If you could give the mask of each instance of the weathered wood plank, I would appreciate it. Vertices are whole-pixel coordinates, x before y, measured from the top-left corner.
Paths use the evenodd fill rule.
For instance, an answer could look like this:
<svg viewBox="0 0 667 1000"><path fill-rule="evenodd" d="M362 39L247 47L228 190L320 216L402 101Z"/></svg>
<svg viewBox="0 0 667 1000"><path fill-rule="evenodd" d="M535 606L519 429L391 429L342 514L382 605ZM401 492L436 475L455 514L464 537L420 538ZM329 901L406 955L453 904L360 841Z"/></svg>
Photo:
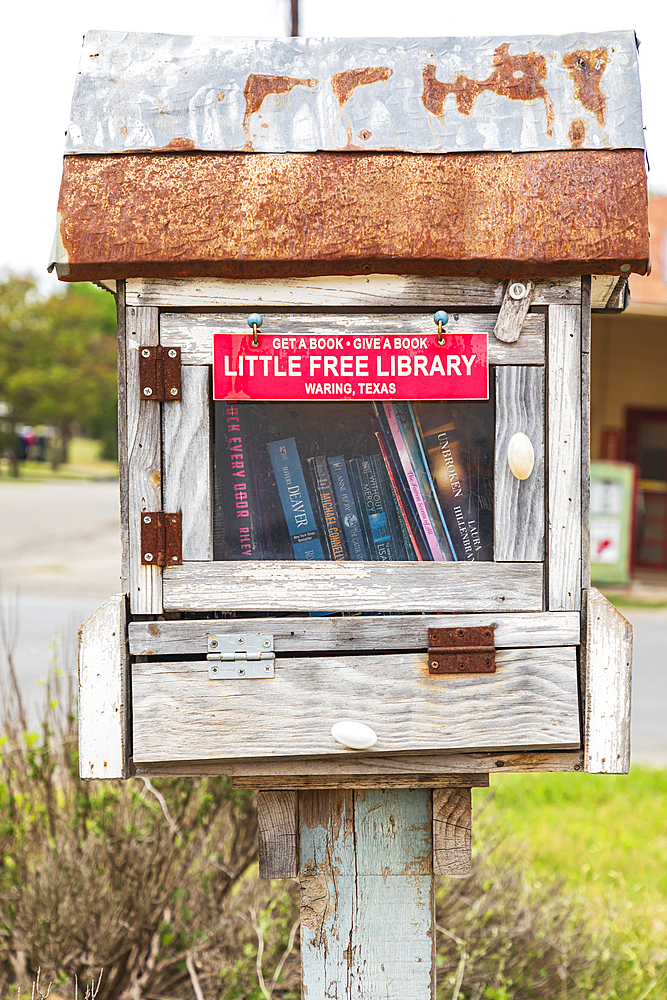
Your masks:
<svg viewBox="0 0 667 1000"><path fill-rule="evenodd" d="M485 278L455 278L406 275L374 274L370 275L256 279L162 279L140 278L126 280L128 304L135 305L183 308L246 308L253 312L268 307L307 307L380 308L387 307L448 309L484 306L499 307L503 299L504 281ZM533 305L547 305L554 302L575 303L579 301L579 278L558 278L537 280Z"/></svg>
<svg viewBox="0 0 667 1000"><path fill-rule="evenodd" d="M299 799L301 819L301 896L303 993L311 1000L342 1000L380 996L387 1000L430 1000L434 995L434 948L433 879L431 869L430 797L427 790L343 793L300 792Z"/></svg>
<svg viewBox="0 0 667 1000"><path fill-rule="evenodd" d="M549 308L548 357L548 431L547 436L549 453L548 508L548 609L552 611L579 610L581 598L581 361L580 353L581 333L581 306L558 306Z"/></svg>
<svg viewBox="0 0 667 1000"><path fill-rule="evenodd" d="M372 314L338 315L329 313L303 314L270 313L265 316L260 336L368 336L379 334L390 336L438 336L432 313ZM204 314L166 313L161 316L161 342L163 346L180 346L182 365L210 365L212 361L212 338L214 333L236 334L248 332L247 313ZM488 347L489 364L545 364L545 322L544 314L534 314L527 317L521 339L516 343L503 343L493 336L495 318L494 314L451 313L446 333L485 333L489 336Z"/></svg>
<svg viewBox="0 0 667 1000"><path fill-rule="evenodd" d="M212 478L209 415L210 403L209 368L204 366L189 366L182 369L182 401L166 402L163 406L163 438L164 446L163 495L164 509L168 511L182 511L182 527L183 557L185 561L212 559Z"/></svg>
<svg viewBox="0 0 667 1000"><path fill-rule="evenodd" d="M440 787L447 788L470 787L488 787L489 781L488 773L470 774L441 774L428 773L424 775L410 774L386 774L366 775L344 774L335 775L313 776L312 775L282 776L232 777L232 788L237 789L340 789L353 787L357 789L372 788L425 788Z"/></svg>
<svg viewBox="0 0 667 1000"><path fill-rule="evenodd" d="M522 299L514 299L510 294L510 289L514 283L511 279L507 284L504 293L503 298L494 329L495 338L506 343L513 343L518 340L522 332L527 315L535 293L535 284L532 280L524 282L526 293Z"/></svg>
<svg viewBox="0 0 667 1000"><path fill-rule="evenodd" d="M352 652L364 650L424 650L428 647L427 629L441 627L477 627L495 625L495 644L497 648L573 645L579 644L581 623L578 612L547 612L525 613L516 612L511 614L449 614L444 622L442 616L429 615L268 618L258 623L258 619L194 619L171 621L140 621L129 623L128 630L131 655L159 656L208 653L207 636L211 634L226 635L255 629L273 634L276 652Z"/></svg>
<svg viewBox="0 0 667 1000"><path fill-rule="evenodd" d="M587 773L628 773L630 766L631 677L632 669L632 626L614 606L595 588L588 590L585 654L584 659L585 689L584 764Z"/></svg>
<svg viewBox="0 0 667 1000"><path fill-rule="evenodd" d="M267 790L258 792L256 800L258 820L259 877L264 879L297 877L299 867L298 840L298 792L289 790Z"/></svg>
<svg viewBox="0 0 667 1000"><path fill-rule="evenodd" d="M368 723L379 736L373 754L418 751L577 749L580 745L575 648L571 647L498 651L496 674L486 675L429 676L426 654L394 654L390 656L351 656L277 659L274 679L209 681L206 661L168 662L148 661L133 665L133 719L134 759L138 762L272 756L317 755L351 761L357 755L334 741L330 734L332 724L344 718Z"/></svg>
<svg viewBox="0 0 667 1000"><path fill-rule="evenodd" d="M592 275L591 280L591 308L595 310L612 309L621 309L623 305L625 290L628 280L628 275Z"/></svg>
<svg viewBox="0 0 667 1000"><path fill-rule="evenodd" d="M470 774L509 773L572 772L583 771L583 752L578 749L574 751L530 752L509 753L505 752L458 753L360 754L342 759L315 759L296 756L288 758L274 757L269 760L263 758L192 760L183 759L164 762L136 762L135 773L140 776L168 776L232 775L235 780L261 782L243 787L263 787L262 782L266 781L268 787L276 787L279 782L285 781L285 787L302 787L298 783L311 775L315 781L314 787L328 787L329 777L344 773L348 787L367 776L390 777L395 775L414 774L428 787L437 785L442 774L448 779L455 773L467 778ZM330 787L338 787L334 781Z"/></svg>
<svg viewBox="0 0 667 1000"><path fill-rule="evenodd" d="M162 610L162 570L157 566L141 565L141 511L157 511L162 509L160 403L141 398L139 383L139 351L142 346L158 345L158 309L129 307L126 312L127 354L126 362L127 382L128 497L129 538L130 546L130 609L133 614L160 614Z"/></svg>
<svg viewBox="0 0 667 1000"><path fill-rule="evenodd" d="M164 609L178 611L242 611L249 608L272 611L395 611L418 612L426 609L431 612L542 611L543 566L539 563L460 563L361 562L230 562L191 562L179 567L166 567L163 576Z"/></svg>
<svg viewBox="0 0 667 1000"><path fill-rule="evenodd" d="M591 390L591 359L590 355L591 337L591 311L590 307L591 289L590 277L585 275L582 279L582 348L581 371L582 390L581 409L582 414L581 437L581 487L582 491L581 502L582 507L581 520L582 529L581 548L582 565L581 569L582 589L590 587L590 466L591 444L590 440L591 426L590 396Z"/></svg>
<svg viewBox="0 0 667 1000"><path fill-rule="evenodd" d="M544 414L544 374L542 368L509 366L496 368L496 407L494 505L494 556L496 561L538 561L544 558L545 510ZM508 451L511 439L515 433L523 433L530 439L534 452L534 467L529 477L521 481L514 476L508 464Z"/></svg>
<svg viewBox="0 0 667 1000"><path fill-rule="evenodd" d="M128 450L127 395L127 346L126 323L125 280L118 280L116 291L117 335L118 403L118 446L119 468L121 557L121 590L127 594L130 589L130 551L129 528L129 483Z"/></svg>
<svg viewBox="0 0 667 1000"><path fill-rule="evenodd" d="M433 867L435 874L457 877L464 877L470 873L472 863L471 855L472 813L471 788L433 789Z"/></svg>
<svg viewBox="0 0 667 1000"><path fill-rule="evenodd" d="M130 776L128 719L129 711L129 662L125 633L127 612L125 595L116 595L107 599L79 628L79 767L81 777L87 779L126 778Z"/></svg>

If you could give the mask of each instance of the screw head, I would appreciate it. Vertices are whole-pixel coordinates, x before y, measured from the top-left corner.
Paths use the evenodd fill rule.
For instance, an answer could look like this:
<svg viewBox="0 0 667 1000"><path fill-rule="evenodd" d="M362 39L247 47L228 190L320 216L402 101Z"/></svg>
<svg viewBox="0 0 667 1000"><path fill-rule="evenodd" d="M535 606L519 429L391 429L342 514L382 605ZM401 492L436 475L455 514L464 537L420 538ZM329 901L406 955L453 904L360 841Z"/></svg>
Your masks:
<svg viewBox="0 0 667 1000"><path fill-rule="evenodd" d="M149 552L144 554L144 560L149 563L153 561L153 554Z"/></svg>
<svg viewBox="0 0 667 1000"><path fill-rule="evenodd" d="M146 349L143 349L141 353L143 358L149 358L150 356L150 350Z"/></svg>
<svg viewBox="0 0 667 1000"><path fill-rule="evenodd" d="M219 668L216 666L212 666L211 668L211 672L215 674L217 674Z"/></svg>
<svg viewBox="0 0 667 1000"><path fill-rule="evenodd" d="M266 664L264 670L265 668L265 672L270 672L271 668L270 665Z"/></svg>
<svg viewBox="0 0 667 1000"><path fill-rule="evenodd" d="M244 676L245 674L245 669L240 667L240 668L237 669L237 675L240 676Z"/></svg>
<svg viewBox="0 0 667 1000"><path fill-rule="evenodd" d="M243 636L238 636L237 639L237 643L240 644L244 644L244 640L245 641Z"/></svg>
<svg viewBox="0 0 667 1000"><path fill-rule="evenodd" d="M511 298L518 301L524 298L527 293L527 289L524 283L518 282L512 282L509 287L509 294Z"/></svg>
<svg viewBox="0 0 667 1000"><path fill-rule="evenodd" d="M271 644L271 642L268 638L263 641L263 645L265 648L269 648Z"/></svg>
<svg viewBox="0 0 667 1000"><path fill-rule="evenodd" d="M214 649L216 649L218 645L218 641L214 638L210 638L209 641L209 648Z"/></svg>
<svg viewBox="0 0 667 1000"><path fill-rule="evenodd" d="M152 523L152 520L150 516L145 516L144 518L144 522L145 524L149 524Z"/></svg>
<svg viewBox="0 0 667 1000"><path fill-rule="evenodd" d="M143 394L148 397L149 397L153 394L153 390L149 387L145 387L143 390Z"/></svg>
<svg viewBox="0 0 667 1000"><path fill-rule="evenodd" d="M171 358L176 358L177 354L176 350L172 349L171 348L168 352L168 356Z"/></svg>
<svg viewBox="0 0 667 1000"><path fill-rule="evenodd" d="M435 669L436 668L438 667L438 662L436 661L431 661L430 666Z"/></svg>
<svg viewBox="0 0 667 1000"><path fill-rule="evenodd" d="M620 270L625 273L629 272L631 269L631 265L627 264L623 264L622 266L621 264Z"/></svg>
<svg viewBox="0 0 667 1000"><path fill-rule="evenodd" d="M171 560L171 561L178 562L178 556L176 555L172 555Z"/></svg>
<svg viewBox="0 0 667 1000"><path fill-rule="evenodd" d="M170 390L170 394L173 396L179 395L178 394L178 389L174 387L173 386Z"/></svg>

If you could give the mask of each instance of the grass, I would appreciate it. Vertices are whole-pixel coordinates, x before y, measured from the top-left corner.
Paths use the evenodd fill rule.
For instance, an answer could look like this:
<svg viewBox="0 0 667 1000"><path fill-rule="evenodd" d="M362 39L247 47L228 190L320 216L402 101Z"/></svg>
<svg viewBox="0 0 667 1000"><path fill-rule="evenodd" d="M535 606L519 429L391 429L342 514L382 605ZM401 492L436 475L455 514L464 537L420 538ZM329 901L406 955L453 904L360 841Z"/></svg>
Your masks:
<svg viewBox="0 0 667 1000"><path fill-rule="evenodd" d="M629 597L625 595L616 594L612 591L605 591L604 595L616 608L633 608L651 610L659 610L667 608L667 601L643 600L645 599Z"/></svg>
<svg viewBox="0 0 667 1000"><path fill-rule="evenodd" d="M642 987L627 996L640 996L648 987L647 1000L663 1000L667 995L667 770L637 766L626 776L596 776L561 774L492 776L489 790L475 790L476 811L493 808L495 822L506 843L521 846L526 875L535 888L556 878L562 881L565 895L583 901L590 925L608 929L607 948Z"/></svg>
<svg viewBox="0 0 667 1000"><path fill-rule="evenodd" d="M11 478L9 461L4 458L0 459L0 476L7 482L41 482L56 479L83 480L118 478L118 462L103 460L100 457L102 442L76 436L70 442L68 463L54 471L48 462L41 462L26 460L20 464L20 474L18 478Z"/></svg>

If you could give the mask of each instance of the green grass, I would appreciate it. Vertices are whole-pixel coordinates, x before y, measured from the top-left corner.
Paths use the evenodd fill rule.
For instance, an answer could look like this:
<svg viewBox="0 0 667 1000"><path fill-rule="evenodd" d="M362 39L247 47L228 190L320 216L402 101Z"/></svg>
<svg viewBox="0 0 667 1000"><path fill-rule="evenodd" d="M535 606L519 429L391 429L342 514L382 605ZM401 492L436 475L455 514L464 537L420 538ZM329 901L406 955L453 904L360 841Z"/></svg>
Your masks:
<svg viewBox="0 0 667 1000"><path fill-rule="evenodd" d="M647 989L656 981L646 996L650 1000L667 998L667 770L637 767L627 776L593 776L569 774L517 775L492 775L489 790L475 790L475 811L492 811L495 827L509 845L523 845L522 853L529 879L537 886L556 877L563 882L563 891L583 902L593 924L608 929L610 953L623 958L627 968L636 972Z"/></svg>
<svg viewBox="0 0 667 1000"><path fill-rule="evenodd" d="M4 481L21 482L40 482L55 479L97 479L118 478L118 462L103 460L100 457L102 442L80 437L76 437L71 440L69 450L69 462L53 471L49 463L28 460L20 464L20 474L18 479L11 479L8 459L0 459L0 475Z"/></svg>
<svg viewBox="0 0 667 1000"><path fill-rule="evenodd" d="M624 595L616 594L612 591L604 591L604 595L616 608L633 608L653 610L657 610L667 608L667 601L655 601L629 597Z"/></svg>

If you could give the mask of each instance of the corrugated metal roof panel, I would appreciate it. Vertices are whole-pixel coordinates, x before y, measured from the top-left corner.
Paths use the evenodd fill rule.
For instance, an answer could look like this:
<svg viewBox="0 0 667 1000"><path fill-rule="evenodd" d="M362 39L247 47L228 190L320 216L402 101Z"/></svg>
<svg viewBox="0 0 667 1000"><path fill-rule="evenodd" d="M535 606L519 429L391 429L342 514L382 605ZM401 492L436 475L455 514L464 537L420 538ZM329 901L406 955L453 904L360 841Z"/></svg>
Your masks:
<svg viewBox="0 0 667 1000"><path fill-rule="evenodd" d="M524 151L644 147L636 40L632 31L580 35L415 39L275 39L215 38L91 31L86 35L73 101L65 153L117 153L141 150L181 150L271 152L342 151L346 150L423 152Z"/></svg>

